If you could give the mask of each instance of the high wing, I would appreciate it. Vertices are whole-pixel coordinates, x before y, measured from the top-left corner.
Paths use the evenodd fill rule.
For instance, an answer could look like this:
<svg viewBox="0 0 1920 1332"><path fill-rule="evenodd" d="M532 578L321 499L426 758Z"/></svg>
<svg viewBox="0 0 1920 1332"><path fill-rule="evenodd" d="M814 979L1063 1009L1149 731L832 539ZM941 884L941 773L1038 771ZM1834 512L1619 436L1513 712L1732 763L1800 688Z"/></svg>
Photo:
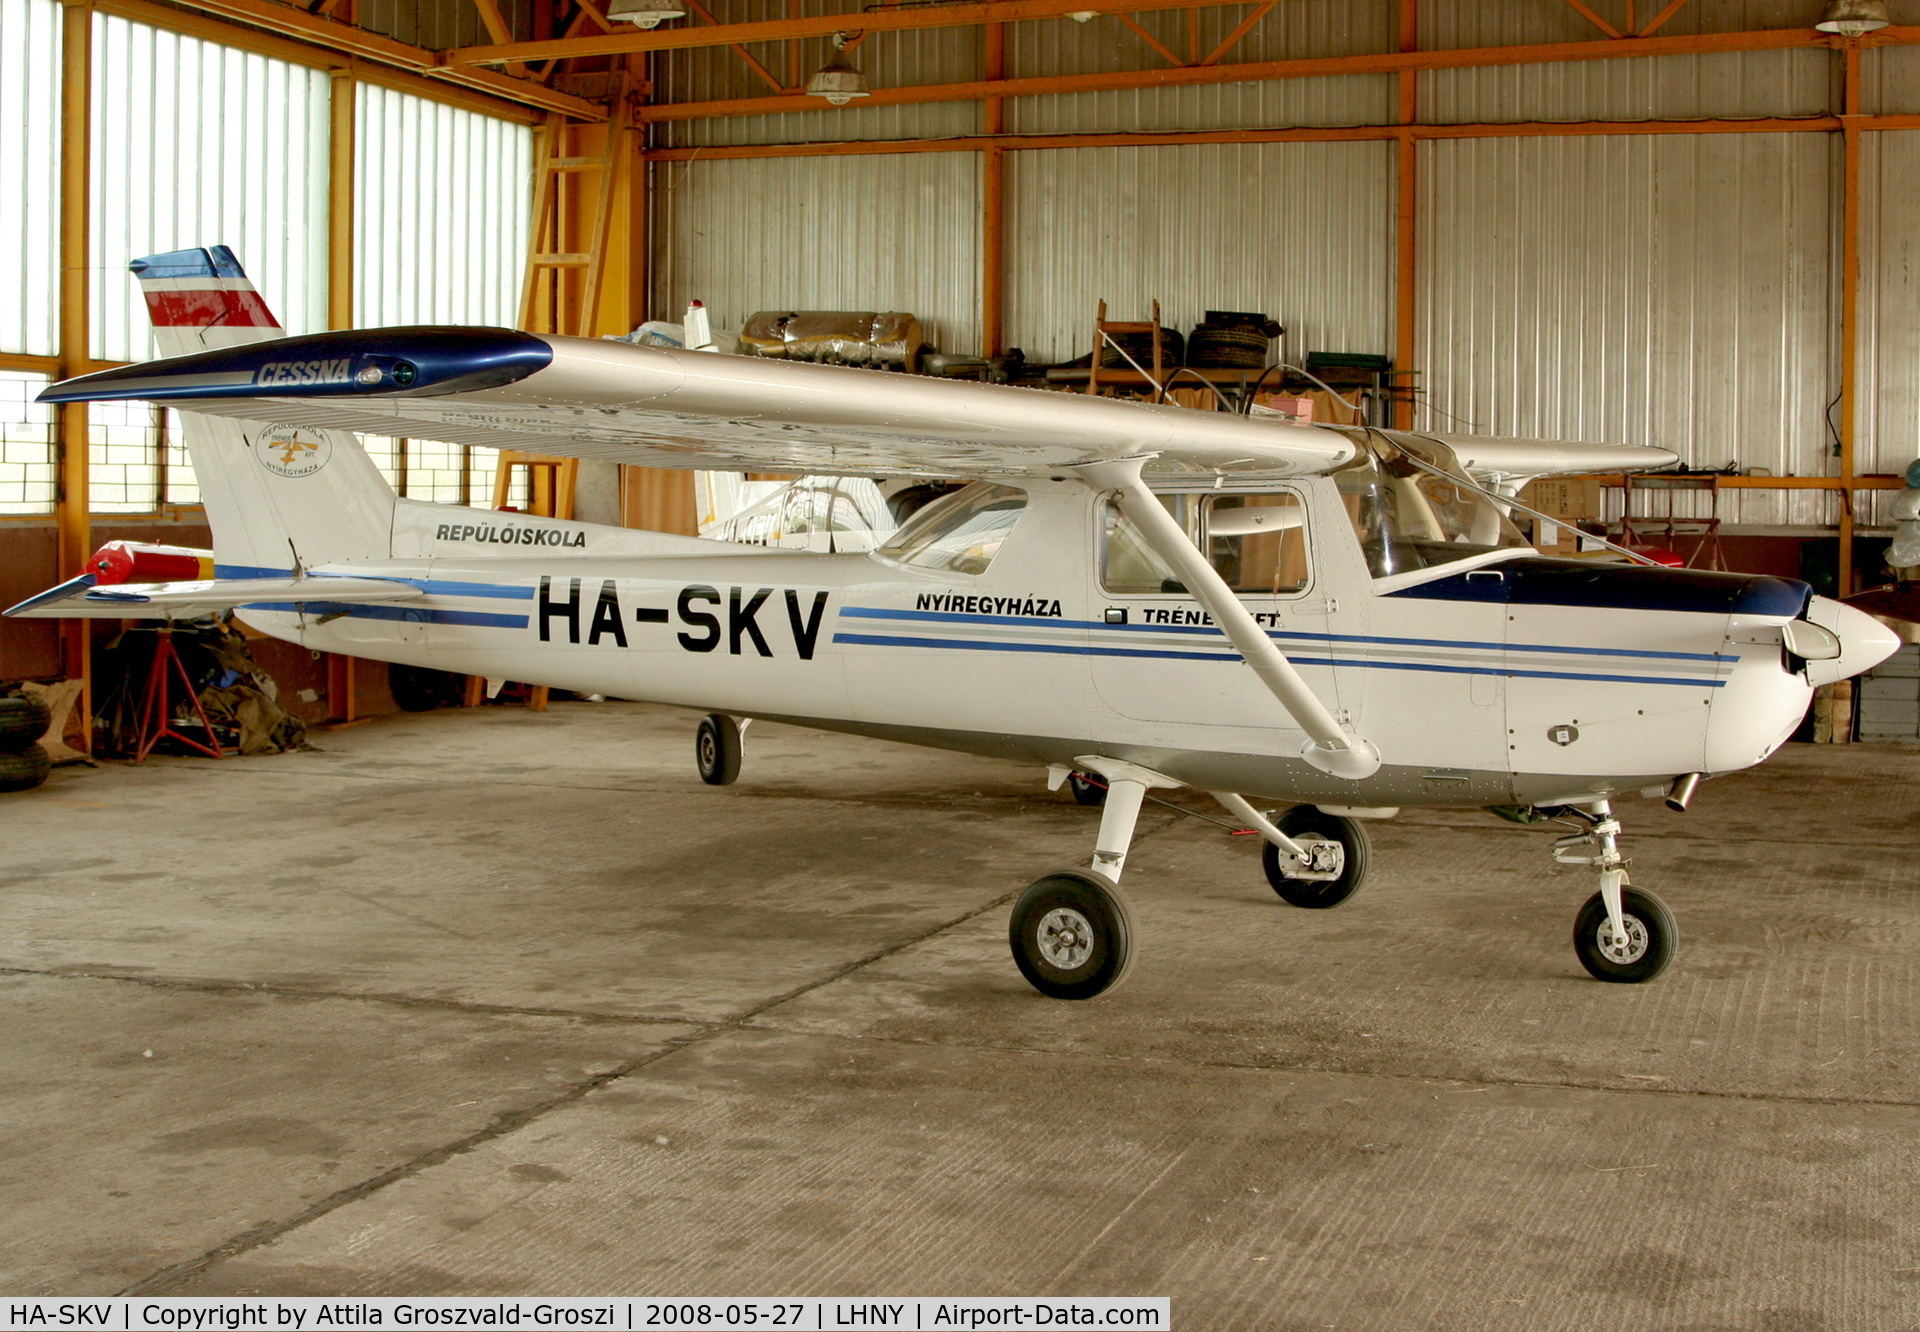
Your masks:
<svg viewBox="0 0 1920 1332"><path fill-rule="evenodd" d="M170 401L209 414L660 467L724 471L789 471L820 475L961 477L1028 476L1095 461L1155 453L1147 476L1239 474L1286 476L1323 472L1352 459L1356 446L1340 430L1188 408L764 358L732 356L498 329L429 326L326 333L262 342L106 370L54 385L39 396L45 402L115 399ZM1641 469L1671 465L1676 456L1660 449L1440 435L1472 471L1491 477L1528 477L1558 472Z"/></svg>
<svg viewBox="0 0 1920 1332"><path fill-rule="evenodd" d="M4 616L18 618L188 619L246 606L309 606L324 614L326 605L406 600L423 596L422 590L407 583L389 580L330 576L203 580L167 583L97 585L93 574L83 574L4 611Z"/></svg>
<svg viewBox="0 0 1920 1332"><path fill-rule="evenodd" d="M41 401L148 399L224 416L673 468L880 476L978 477L1039 475L1076 463L1158 452L1149 473L1249 473L1284 476L1324 471L1355 456L1354 443L1339 434L1312 427L1080 395L942 380L896 373L478 328L425 327L322 333L149 362L67 380L42 393Z"/></svg>

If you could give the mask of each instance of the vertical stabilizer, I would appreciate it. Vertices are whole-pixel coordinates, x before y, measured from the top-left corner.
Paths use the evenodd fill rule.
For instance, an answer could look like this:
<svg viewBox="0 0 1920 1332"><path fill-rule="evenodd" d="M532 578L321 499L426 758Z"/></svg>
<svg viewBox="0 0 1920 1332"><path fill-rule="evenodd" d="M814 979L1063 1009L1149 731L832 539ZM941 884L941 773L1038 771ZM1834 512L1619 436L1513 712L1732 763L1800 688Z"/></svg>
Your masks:
<svg viewBox="0 0 1920 1332"><path fill-rule="evenodd" d="M256 291L228 246L214 246L203 249L181 250L134 260L129 266L140 283L161 355L173 356L284 337L284 330Z"/></svg>
<svg viewBox="0 0 1920 1332"><path fill-rule="evenodd" d="M213 531L216 562L224 576L249 576L389 555L395 495L354 435L346 432L182 413L184 437ZM277 339L286 335L227 246L214 246L144 257L129 265L141 286L162 355L171 356Z"/></svg>

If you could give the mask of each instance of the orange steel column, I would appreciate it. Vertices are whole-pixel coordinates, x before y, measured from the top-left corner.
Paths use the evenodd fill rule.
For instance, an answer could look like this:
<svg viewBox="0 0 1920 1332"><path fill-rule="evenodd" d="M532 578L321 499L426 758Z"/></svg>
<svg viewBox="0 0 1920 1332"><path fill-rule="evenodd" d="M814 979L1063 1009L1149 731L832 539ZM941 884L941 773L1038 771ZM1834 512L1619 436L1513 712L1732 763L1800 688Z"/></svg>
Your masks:
<svg viewBox="0 0 1920 1332"><path fill-rule="evenodd" d="M982 237L981 242L983 355L990 359L1004 351L1004 149L991 145L982 151ZM990 82L1004 77L1004 25L995 23L984 26L984 77ZM1004 106L1002 98L989 96L983 102L983 134L996 137L1004 133Z"/></svg>
<svg viewBox="0 0 1920 1332"><path fill-rule="evenodd" d="M650 131L635 116L624 165L628 191L625 212L628 222L627 252L629 256L625 295L626 323L617 331L625 333L650 317L651 245L651 220L650 167L645 157ZM629 87L634 89L635 110L651 96L652 87L646 57L642 55L628 59Z"/></svg>
<svg viewBox="0 0 1920 1332"><path fill-rule="evenodd" d="M60 263L59 353L61 378L85 374L90 367L90 141L92 4L85 0L69 0L63 11L62 110L62 164L59 207ZM79 575L91 550L89 475L89 415L85 402L59 405L55 418L57 574L61 581ZM62 675L83 681L79 704L83 750L92 750L92 713L89 620L71 619L60 622Z"/></svg>
<svg viewBox="0 0 1920 1332"><path fill-rule="evenodd" d="M1407 398L1394 404L1395 425L1401 429L1412 429L1415 343L1417 172L1418 141L1410 128L1401 132L1396 140L1397 202L1394 378L1404 386ZM1398 73L1398 124L1410 127L1415 123L1417 112L1417 72L1408 68ZM1399 0L1399 49L1404 52L1416 51L1418 44L1417 0Z"/></svg>
<svg viewBox="0 0 1920 1332"><path fill-rule="evenodd" d="M1841 117L1843 150L1842 253L1840 284L1841 326L1840 371L1840 504L1837 596L1845 597L1853 591L1854 481L1856 469L1857 374L1859 261L1860 127L1860 43L1849 39L1843 50L1844 68Z"/></svg>
<svg viewBox="0 0 1920 1332"><path fill-rule="evenodd" d="M347 330L354 326L354 230L357 82L350 68L330 69L328 220L328 329ZM331 653L326 657L328 714L334 721L351 722L357 719L355 658Z"/></svg>

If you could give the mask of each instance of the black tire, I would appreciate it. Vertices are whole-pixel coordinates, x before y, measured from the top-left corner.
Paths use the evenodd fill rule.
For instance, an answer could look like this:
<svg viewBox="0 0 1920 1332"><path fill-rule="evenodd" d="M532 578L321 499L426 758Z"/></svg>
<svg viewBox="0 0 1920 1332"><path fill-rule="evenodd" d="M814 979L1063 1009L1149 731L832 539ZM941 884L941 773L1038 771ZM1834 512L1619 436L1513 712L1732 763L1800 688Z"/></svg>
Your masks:
<svg viewBox="0 0 1920 1332"><path fill-rule="evenodd" d="M1612 931L1601 893L1596 892L1583 906L1576 919L1573 944L1582 966L1596 979L1615 983L1642 984L1660 975L1672 961L1677 950L1678 934L1671 912L1659 896L1627 886L1622 889L1622 912L1630 936L1626 947L1612 947Z"/></svg>
<svg viewBox="0 0 1920 1332"><path fill-rule="evenodd" d="M431 711L444 706L451 706L460 702L463 688L462 677L437 669L394 663L389 666L389 687L396 704L404 711L416 713Z"/></svg>
<svg viewBox="0 0 1920 1332"><path fill-rule="evenodd" d="M50 722L50 711L40 699L24 694L0 697L0 752L18 752L40 740L47 732Z"/></svg>
<svg viewBox="0 0 1920 1332"><path fill-rule="evenodd" d="M44 746L34 743L14 752L0 752L0 793L33 789L45 782L51 767L50 758Z"/></svg>
<svg viewBox="0 0 1920 1332"><path fill-rule="evenodd" d="M1067 780L1068 787L1077 804L1088 807L1099 807L1104 805L1107 795L1107 786L1103 780L1077 772L1071 772Z"/></svg>
<svg viewBox="0 0 1920 1332"><path fill-rule="evenodd" d="M738 723L730 715L710 714L700 722L696 736L696 762L701 778L706 784L720 786L731 784L738 778L741 762L741 739Z"/></svg>
<svg viewBox="0 0 1920 1332"><path fill-rule="evenodd" d="M1045 996L1066 1000L1088 1000L1121 984L1130 969L1135 931L1130 908L1116 883L1095 871L1073 869L1056 872L1032 883L1014 906L1009 923L1009 942L1017 967L1032 986Z"/></svg>
<svg viewBox="0 0 1920 1332"><path fill-rule="evenodd" d="M1293 839L1324 839L1340 844L1342 861L1339 877L1329 880L1312 880L1287 877L1279 849L1270 842L1263 843L1263 866L1268 882L1280 897L1293 906L1311 909L1332 908L1349 899L1362 885L1370 869L1370 842L1366 829L1359 821L1343 816L1331 814L1310 805L1297 805L1287 810L1276 822L1278 829Z"/></svg>

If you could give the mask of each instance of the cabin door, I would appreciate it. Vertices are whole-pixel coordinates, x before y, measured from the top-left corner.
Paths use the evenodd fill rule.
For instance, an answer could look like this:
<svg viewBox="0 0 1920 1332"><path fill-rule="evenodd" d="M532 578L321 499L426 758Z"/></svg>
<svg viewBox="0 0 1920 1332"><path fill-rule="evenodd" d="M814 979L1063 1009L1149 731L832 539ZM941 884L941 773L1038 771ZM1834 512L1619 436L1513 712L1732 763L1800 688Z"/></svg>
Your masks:
<svg viewBox="0 0 1920 1332"><path fill-rule="evenodd" d="M1195 725L1267 729L1293 726L1264 684L1247 667L1200 604L1109 503L1099 528L1102 538L1098 616L1105 617L1092 632L1094 684L1103 701L1118 714L1134 719ZM1310 557L1304 493L1290 486L1259 490L1169 494L1160 496L1256 619L1289 654L1309 686L1332 708L1338 709L1334 660L1325 653L1329 599ZM1309 634L1297 643L1290 635Z"/></svg>

